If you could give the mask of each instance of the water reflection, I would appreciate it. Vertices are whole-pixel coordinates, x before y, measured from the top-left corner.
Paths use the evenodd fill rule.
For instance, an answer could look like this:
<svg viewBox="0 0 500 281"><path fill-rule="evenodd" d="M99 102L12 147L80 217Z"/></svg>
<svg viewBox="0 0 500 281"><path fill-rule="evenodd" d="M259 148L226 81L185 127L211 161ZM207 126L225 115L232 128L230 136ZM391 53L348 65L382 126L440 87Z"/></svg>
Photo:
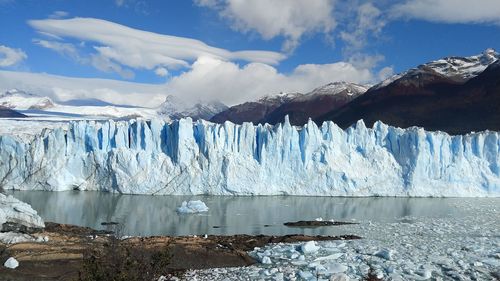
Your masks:
<svg viewBox="0 0 500 281"><path fill-rule="evenodd" d="M277 235L298 233L316 235L330 235L349 234L349 227L325 227L314 229L302 229L284 227L283 222L302 220L310 220L318 217L346 221L354 220L363 221L393 221L406 216L421 216L443 217L460 215L460 210L453 205L458 200L488 200L482 199L435 198L351 198L274 196L268 197L231 197L209 196L162 196L122 195L97 192L80 192L76 191L66 192L16 191L10 194L32 205L46 221L74 224L99 229L104 229L100 222L116 221L124 224L124 233L128 235L175 235L208 234L273 234ZM174 210L185 200L195 199L203 200L210 209L208 213L195 215L179 215Z"/></svg>

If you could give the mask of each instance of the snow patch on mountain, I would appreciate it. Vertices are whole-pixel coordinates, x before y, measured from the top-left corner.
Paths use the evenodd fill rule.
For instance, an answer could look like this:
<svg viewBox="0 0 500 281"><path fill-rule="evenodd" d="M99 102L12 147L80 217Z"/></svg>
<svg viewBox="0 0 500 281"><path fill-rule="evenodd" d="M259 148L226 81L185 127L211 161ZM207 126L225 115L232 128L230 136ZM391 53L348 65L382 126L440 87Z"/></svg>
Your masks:
<svg viewBox="0 0 500 281"><path fill-rule="evenodd" d="M306 100L314 98L318 96L332 95L336 95L343 94L349 96L355 97L360 95L366 92L369 87L353 83L341 81L342 82L333 82L320 87L316 88L307 94L298 96L296 100Z"/></svg>
<svg viewBox="0 0 500 281"><path fill-rule="evenodd" d="M482 54L468 57L449 57L428 63L421 67L428 67L440 74L444 76L451 77L459 77L465 80L468 80L478 75L486 69L490 65L496 61L500 58L500 54L492 49L486 49Z"/></svg>
<svg viewBox="0 0 500 281"><path fill-rule="evenodd" d="M298 97L303 96L303 94L299 93L293 93L281 92L281 93L273 95L267 95L261 98L256 101L258 103L269 105L280 105L290 101Z"/></svg>
<svg viewBox="0 0 500 281"><path fill-rule="evenodd" d="M475 77L484 71L487 67L500 59L500 54L493 49L487 49L481 54L468 57L448 57L427 63L391 77L374 86L373 89L378 89L386 86L404 77L410 77L430 72L452 79L463 82Z"/></svg>
<svg viewBox="0 0 500 281"><path fill-rule="evenodd" d="M43 97L17 89L11 89L0 95L0 105L9 108L14 109L34 119L56 120L67 119L85 119L132 118L142 117L145 118L153 118L158 117L154 109L126 106L122 106L106 103L92 105L90 99L88 105L84 105L85 99L79 100L74 104L57 103L53 101L48 97ZM96 99L92 101L96 104Z"/></svg>
<svg viewBox="0 0 500 281"><path fill-rule="evenodd" d="M38 109L48 109L54 107L55 103L48 97L43 97L30 93L25 92L17 89L11 89L0 95L0 105L8 108L17 110Z"/></svg>

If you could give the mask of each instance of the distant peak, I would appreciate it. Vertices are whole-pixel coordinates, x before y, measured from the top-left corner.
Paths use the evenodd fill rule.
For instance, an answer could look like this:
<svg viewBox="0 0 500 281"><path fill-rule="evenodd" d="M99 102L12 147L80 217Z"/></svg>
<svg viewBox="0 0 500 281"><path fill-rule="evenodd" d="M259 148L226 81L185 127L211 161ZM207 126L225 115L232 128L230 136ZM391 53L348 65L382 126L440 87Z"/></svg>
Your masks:
<svg viewBox="0 0 500 281"><path fill-rule="evenodd" d="M55 104L49 97L45 97L30 93L14 88L13 88L0 95L0 105L6 107L14 109L44 109L53 107Z"/></svg>
<svg viewBox="0 0 500 281"><path fill-rule="evenodd" d="M201 119L209 120L212 116L222 111L227 109L227 106L221 102L217 100L185 100L178 96L172 95L167 95L165 100L157 109L158 114L167 116L173 119L177 119L185 117L191 117L196 120Z"/></svg>
<svg viewBox="0 0 500 281"><path fill-rule="evenodd" d="M13 89L7 90L4 94L4 96L8 96L20 94L25 95L31 95L33 94L29 94L23 91L16 88L11 88Z"/></svg>
<svg viewBox="0 0 500 281"><path fill-rule="evenodd" d="M483 53L485 55L498 55L498 54L495 49L491 48L487 48Z"/></svg>
<svg viewBox="0 0 500 281"><path fill-rule="evenodd" d="M413 79L416 75L418 78L421 74L430 73L438 74L445 77L459 81L466 81L477 76L485 70L490 65L500 59L500 54L492 48L488 48L479 54L471 56L450 56L423 64L385 80L374 86L374 90L388 85L400 79Z"/></svg>

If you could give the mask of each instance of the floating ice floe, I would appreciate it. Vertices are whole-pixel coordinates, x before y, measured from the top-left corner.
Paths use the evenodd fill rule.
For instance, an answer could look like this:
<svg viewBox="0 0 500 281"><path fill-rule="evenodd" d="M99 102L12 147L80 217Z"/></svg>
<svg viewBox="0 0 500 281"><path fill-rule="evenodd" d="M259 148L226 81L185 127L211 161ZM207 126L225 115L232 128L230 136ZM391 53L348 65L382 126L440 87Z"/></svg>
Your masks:
<svg viewBox="0 0 500 281"><path fill-rule="evenodd" d="M303 244L302 244L300 248L302 253L305 254L313 253L319 250L319 247L317 246L315 241L309 241Z"/></svg>
<svg viewBox="0 0 500 281"><path fill-rule="evenodd" d="M188 214L195 213L208 212L209 208L207 207L205 203L200 200L195 200L191 201L183 201L181 206L177 208L177 212L179 213L183 213Z"/></svg>
<svg viewBox="0 0 500 281"><path fill-rule="evenodd" d="M374 253L374 257L375 256L388 260L393 260L393 257L395 252L393 250L387 249L383 249Z"/></svg>
<svg viewBox="0 0 500 281"><path fill-rule="evenodd" d="M363 237L363 239L355 240L322 241L302 243L277 243L254 249L250 255L261 262L252 267L198 270L187 271L186 280L250 280L364 280L370 273L383 280L497 280L500 276L500 238L498 234L500 222L500 212L497 207L500 199L482 201L481 204L471 205L460 201L456 207L462 211L461 216L451 217L411 217L399 222L376 222L360 221L360 224L343 226L343 231ZM303 249L310 253L301 255ZM315 251L308 251L311 247ZM266 256L266 263L262 262Z"/></svg>
<svg viewBox="0 0 500 281"><path fill-rule="evenodd" d="M19 266L19 262L13 257L8 258L5 262L4 265L4 266L8 268L13 269L17 268Z"/></svg>

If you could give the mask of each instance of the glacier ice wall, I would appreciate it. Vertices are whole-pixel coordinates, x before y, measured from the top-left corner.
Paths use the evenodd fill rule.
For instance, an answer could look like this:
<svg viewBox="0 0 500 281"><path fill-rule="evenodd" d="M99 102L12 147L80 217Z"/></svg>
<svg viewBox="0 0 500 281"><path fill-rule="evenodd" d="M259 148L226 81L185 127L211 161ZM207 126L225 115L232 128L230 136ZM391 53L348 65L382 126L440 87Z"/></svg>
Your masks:
<svg viewBox="0 0 500 281"><path fill-rule="evenodd" d="M21 140L9 135L0 136L0 186L6 189L45 190L97 190L136 194L201 194L224 195L286 195L357 196L500 196L500 140L498 132L484 132L454 137L441 132L427 132L420 128L403 129L391 127L379 122L369 129L361 121L344 131L332 122L326 122L319 128L312 120L302 127L291 126L288 120L275 126L250 124L236 125L232 123L215 124L204 121L193 122L189 118L169 123L158 120L104 121L74 121L66 128L47 129L31 140Z"/></svg>

